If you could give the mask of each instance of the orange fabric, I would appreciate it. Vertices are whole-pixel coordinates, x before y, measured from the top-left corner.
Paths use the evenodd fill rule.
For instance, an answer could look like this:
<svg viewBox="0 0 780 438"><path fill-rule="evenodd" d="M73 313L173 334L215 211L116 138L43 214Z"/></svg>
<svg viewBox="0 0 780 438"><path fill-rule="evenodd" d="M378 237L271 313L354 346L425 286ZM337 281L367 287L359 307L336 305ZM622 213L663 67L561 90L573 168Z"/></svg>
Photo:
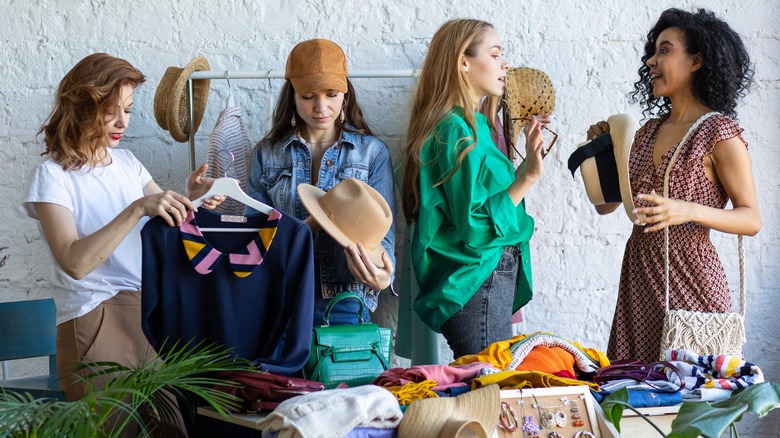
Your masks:
<svg viewBox="0 0 780 438"><path fill-rule="evenodd" d="M563 370L568 371L570 376L576 376L574 368L574 356L568 352L559 347L550 347L539 345L534 347L521 363L517 366L516 370L521 371L535 371L544 373L555 374Z"/></svg>

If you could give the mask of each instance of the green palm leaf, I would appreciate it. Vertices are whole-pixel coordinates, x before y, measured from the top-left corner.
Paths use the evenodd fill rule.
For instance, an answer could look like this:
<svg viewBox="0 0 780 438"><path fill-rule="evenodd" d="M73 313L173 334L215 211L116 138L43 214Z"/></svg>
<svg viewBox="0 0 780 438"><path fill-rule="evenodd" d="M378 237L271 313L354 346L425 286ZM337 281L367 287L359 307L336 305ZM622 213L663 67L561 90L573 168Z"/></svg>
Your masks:
<svg viewBox="0 0 780 438"><path fill-rule="evenodd" d="M248 371L254 369L248 361L234 357L226 348L213 345L182 343L176 342L169 348L161 347L165 353L135 369L112 362L92 362L81 364L80 371L88 370L80 379L86 383L85 397L75 402L67 402L51 399L36 399L29 394L0 392L0 436L7 437L104 436L118 436L122 430L132 424L138 424L141 436L147 436L158 424L150 423L147 417L155 418L159 424L178 416L176 398L186 403L194 398L209 404L218 412L224 415L240 406L240 399L223 391L214 389L214 385L237 386L234 382L223 380L212 376L221 371ZM107 382L102 389L96 391L93 383L96 379ZM121 418L118 425L116 418Z"/></svg>

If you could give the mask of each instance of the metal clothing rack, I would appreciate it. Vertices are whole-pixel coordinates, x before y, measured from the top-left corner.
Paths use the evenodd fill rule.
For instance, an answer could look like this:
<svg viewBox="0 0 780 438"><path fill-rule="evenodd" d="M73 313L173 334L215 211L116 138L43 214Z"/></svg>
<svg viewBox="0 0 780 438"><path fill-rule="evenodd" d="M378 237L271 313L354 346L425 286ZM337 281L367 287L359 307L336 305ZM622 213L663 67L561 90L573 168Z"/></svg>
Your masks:
<svg viewBox="0 0 780 438"><path fill-rule="evenodd" d="M216 71L211 71L201 71L193 72L188 79L187 86L188 98L189 106L188 110L189 130L189 144L190 172L195 171L195 154L194 129L194 121L192 116L194 112L193 95L193 80L209 80L214 79L218 80L241 79L284 79L284 71L274 70L252 71L236 71L232 70ZM415 69L401 69L395 70L389 69L387 70L361 70L352 72L347 76L350 78L416 78L419 74L419 70Z"/></svg>

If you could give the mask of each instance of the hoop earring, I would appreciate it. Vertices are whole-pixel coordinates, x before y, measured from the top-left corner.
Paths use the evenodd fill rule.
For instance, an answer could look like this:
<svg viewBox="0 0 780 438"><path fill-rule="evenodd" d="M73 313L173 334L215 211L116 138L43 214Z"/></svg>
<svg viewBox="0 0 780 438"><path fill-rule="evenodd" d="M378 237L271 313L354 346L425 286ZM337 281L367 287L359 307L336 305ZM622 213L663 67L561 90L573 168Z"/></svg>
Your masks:
<svg viewBox="0 0 780 438"><path fill-rule="evenodd" d="M293 111L290 123L293 128L296 127L297 122L296 118L295 111Z"/></svg>
<svg viewBox="0 0 780 438"><path fill-rule="evenodd" d="M344 107L342 107L339 117L339 121L343 124L344 124L346 120L346 116Z"/></svg>

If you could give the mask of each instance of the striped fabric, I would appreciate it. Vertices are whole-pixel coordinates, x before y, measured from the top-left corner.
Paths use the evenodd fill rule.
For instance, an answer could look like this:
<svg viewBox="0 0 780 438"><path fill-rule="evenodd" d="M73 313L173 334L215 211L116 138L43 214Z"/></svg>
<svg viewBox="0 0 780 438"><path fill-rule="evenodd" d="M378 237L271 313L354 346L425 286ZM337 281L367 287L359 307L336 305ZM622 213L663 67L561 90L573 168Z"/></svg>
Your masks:
<svg viewBox="0 0 780 438"><path fill-rule="evenodd" d="M220 114L210 135L207 156L209 167L208 176L216 178L228 176L227 177L238 179L242 190L247 191L248 169L251 151L250 141L241 121L244 110L240 107L233 106L227 108ZM242 214L245 205L232 199L228 199L215 209L221 213L234 214Z"/></svg>
<svg viewBox="0 0 780 438"><path fill-rule="evenodd" d="M247 246L237 253L227 254L228 260L235 275L241 278L249 276L255 268L261 264L274 239L281 213L275 209L269 216L267 220ZM180 232L185 251L197 272L203 275L211 273L225 257L223 253L212 247L205 239L195 220L194 211L190 211L185 221L180 227Z"/></svg>
<svg viewBox="0 0 780 438"><path fill-rule="evenodd" d="M725 355L714 355L702 356L687 350L679 349L666 350L665 356L666 360L671 362L685 375L686 389L718 389L733 390L743 388L764 381L763 374L759 367L738 357ZM670 381L678 379L674 373L669 373Z"/></svg>

